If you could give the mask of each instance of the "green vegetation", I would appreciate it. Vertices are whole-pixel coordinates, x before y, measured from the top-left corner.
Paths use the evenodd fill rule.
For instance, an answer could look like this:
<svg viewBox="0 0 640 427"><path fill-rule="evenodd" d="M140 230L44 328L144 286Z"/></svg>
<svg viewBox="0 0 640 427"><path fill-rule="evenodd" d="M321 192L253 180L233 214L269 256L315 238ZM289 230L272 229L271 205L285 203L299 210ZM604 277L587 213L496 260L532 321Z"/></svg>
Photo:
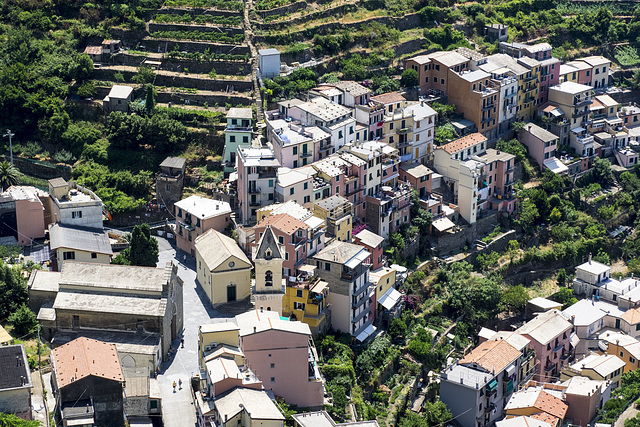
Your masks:
<svg viewBox="0 0 640 427"><path fill-rule="evenodd" d="M613 424L627 407L633 403L640 395L640 370L634 370L626 373L622 375L622 385L614 391L612 393L612 398L605 403L603 409L597 411L601 415L600 422ZM625 422L625 427L628 425Z"/></svg>
<svg viewBox="0 0 640 427"><path fill-rule="evenodd" d="M113 260L114 264L155 267L159 259L158 250L158 242L150 233L150 227L146 222L141 225L135 226L130 234L127 234L127 239L130 243L130 247L123 250Z"/></svg>
<svg viewBox="0 0 640 427"><path fill-rule="evenodd" d="M168 14L158 14L154 17L154 21L160 23L179 23L188 24L192 23L199 24L213 24L225 26L239 26L242 22L242 16L218 16L205 14L193 16L190 14L186 13L182 15Z"/></svg>
<svg viewBox="0 0 640 427"><path fill-rule="evenodd" d="M243 7L243 3L239 1L231 0L166 0L164 3L165 6L188 7L197 8L212 8L221 10L242 11Z"/></svg>
<svg viewBox="0 0 640 427"><path fill-rule="evenodd" d="M17 310L8 317L8 322L12 324L15 332L21 336L28 334L33 331L36 327L38 322L37 321L36 316L26 304L22 304Z"/></svg>
<svg viewBox="0 0 640 427"><path fill-rule="evenodd" d="M244 34L235 34L213 31L209 32L193 31L156 31L150 34L153 38L183 40L197 40L210 41L223 43L240 44L244 39Z"/></svg>
<svg viewBox="0 0 640 427"><path fill-rule="evenodd" d="M38 427L42 424L38 421L27 421L20 418L13 414L0 413L0 426L5 427Z"/></svg>

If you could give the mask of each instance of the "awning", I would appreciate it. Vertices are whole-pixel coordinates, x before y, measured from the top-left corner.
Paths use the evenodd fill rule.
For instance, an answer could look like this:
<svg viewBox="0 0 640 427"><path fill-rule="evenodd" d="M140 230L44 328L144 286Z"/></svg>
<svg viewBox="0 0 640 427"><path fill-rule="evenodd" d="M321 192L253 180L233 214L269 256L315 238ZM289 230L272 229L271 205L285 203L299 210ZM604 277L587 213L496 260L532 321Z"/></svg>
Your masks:
<svg viewBox="0 0 640 427"><path fill-rule="evenodd" d="M327 282L323 281L319 281L311 290L311 292L319 294L322 294L325 289L327 288L328 284Z"/></svg>
<svg viewBox="0 0 640 427"><path fill-rule="evenodd" d="M307 264L303 264L297 269L300 270L302 272L310 273L314 273L317 268L316 266Z"/></svg>
<svg viewBox="0 0 640 427"><path fill-rule="evenodd" d="M455 225L449 218L445 217L433 221L432 225L440 232L442 232L454 227L455 227Z"/></svg>
<svg viewBox="0 0 640 427"><path fill-rule="evenodd" d="M92 417L84 417L86 418L67 419L66 421L66 425L69 426L74 426L93 425L94 423L94 418Z"/></svg>
<svg viewBox="0 0 640 427"><path fill-rule="evenodd" d="M584 132L586 129L585 129L581 127L578 127L573 129L572 128L571 132L576 133L576 134Z"/></svg>
<svg viewBox="0 0 640 427"><path fill-rule="evenodd" d="M511 364L505 371L507 376L509 377L515 373L516 369L516 368L515 364Z"/></svg>
<svg viewBox="0 0 640 427"><path fill-rule="evenodd" d="M346 267L352 269L356 267L367 259L371 254L371 253L365 250L361 250L357 255L353 257L346 263L345 262Z"/></svg>
<svg viewBox="0 0 640 427"><path fill-rule="evenodd" d="M385 309L390 310L395 306L396 306L400 299L402 295L400 292L393 288L388 289L378 300L378 303L384 307Z"/></svg>
<svg viewBox="0 0 640 427"><path fill-rule="evenodd" d="M570 343L573 348L576 348L580 340L575 332L571 334L570 339Z"/></svg>
<svg viewBox="0 0 640 427"><path fill-rule="evenodd" d="M498 383L497 379L493 379L486 385L487 391L492 391L496 389L498 385Z"/></svg>
<svg viewBox="0 0 640 427"><path fill-rule="evenodd" d="M356 338L356 340L363 342L364 341L378 329L372 325L368 325Z"/></svg>
<svg viewBox="0 0 640 427"><path fill-rule="evenodd" d="M561 109L557 108L556 108L549 113L555 117L559 117L564 115L564 113Z"/></svg>

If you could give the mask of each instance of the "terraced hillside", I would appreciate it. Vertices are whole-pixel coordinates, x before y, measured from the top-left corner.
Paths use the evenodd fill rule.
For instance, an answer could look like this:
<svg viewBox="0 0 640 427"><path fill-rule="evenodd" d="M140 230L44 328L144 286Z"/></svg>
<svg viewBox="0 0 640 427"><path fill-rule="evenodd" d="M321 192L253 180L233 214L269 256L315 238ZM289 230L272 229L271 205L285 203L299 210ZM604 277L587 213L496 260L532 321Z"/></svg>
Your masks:
<svg viewBox="0 0 640 427"><path fill-rule="evenodd" d="M151 14L144 33L123 33L125 49L95 70L95 76L102 84L117 83L132 84L144 82L153 82L158 92L157 102L164 103L218 107L233 105L250 105L253 100L253 82L251 76L251 52L245 40L244 21L244 3L240 1L204 0L167 0L161 8Z"/></svg>

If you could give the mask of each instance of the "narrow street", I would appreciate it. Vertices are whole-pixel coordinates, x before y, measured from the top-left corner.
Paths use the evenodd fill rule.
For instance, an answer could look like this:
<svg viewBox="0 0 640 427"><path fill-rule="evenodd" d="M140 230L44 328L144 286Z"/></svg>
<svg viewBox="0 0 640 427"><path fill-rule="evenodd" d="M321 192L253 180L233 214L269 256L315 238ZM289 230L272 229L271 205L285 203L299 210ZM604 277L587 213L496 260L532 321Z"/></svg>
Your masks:
<svg viewBox="0 0 640 427"><path fill-rule="evenodd" d="M156 237L159 244L159 256L158 267L164 267L167 262L175 262L179 268L179 276L184 281L183 296L184 320L184 348L181 348L179 338L172 343L173 348L178 350L173 357L162 364L158 381L162 398L162 410L165 427L188 427L196 425L196 411L191 393L190 380L192 376L198 373L198 329L200 325L211 322L212 318L232 317L248 308L244 302L236 307L227 308L223 311L213 309L202 290L198 288L196 281L195 260L187 255L185 264L184 254L180 250L176 257L176 250L169 241L163 238ZM179 383L182 379L182 389L177 388L173 392L173 382Z"/></svg>

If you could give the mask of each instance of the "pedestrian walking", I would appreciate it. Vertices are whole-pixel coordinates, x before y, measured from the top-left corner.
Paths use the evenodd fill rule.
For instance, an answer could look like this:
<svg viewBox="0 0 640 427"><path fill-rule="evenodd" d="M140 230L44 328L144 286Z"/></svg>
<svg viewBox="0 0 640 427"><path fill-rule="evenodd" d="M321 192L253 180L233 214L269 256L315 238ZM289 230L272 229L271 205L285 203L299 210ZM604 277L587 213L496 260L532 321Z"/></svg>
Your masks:
<svg viewBox="0 0 640 427"><path fill-rule="evenodd" d="M180 378L178 384L179 382L179 388L181 391L182 387L182 381Z"/></svg>
<svg viewBox="0 0 640 427"><path fill-rule="evenodd" d="M175 394L176 390L176 383L177 382L173 381L173 391Z"/></svg>

